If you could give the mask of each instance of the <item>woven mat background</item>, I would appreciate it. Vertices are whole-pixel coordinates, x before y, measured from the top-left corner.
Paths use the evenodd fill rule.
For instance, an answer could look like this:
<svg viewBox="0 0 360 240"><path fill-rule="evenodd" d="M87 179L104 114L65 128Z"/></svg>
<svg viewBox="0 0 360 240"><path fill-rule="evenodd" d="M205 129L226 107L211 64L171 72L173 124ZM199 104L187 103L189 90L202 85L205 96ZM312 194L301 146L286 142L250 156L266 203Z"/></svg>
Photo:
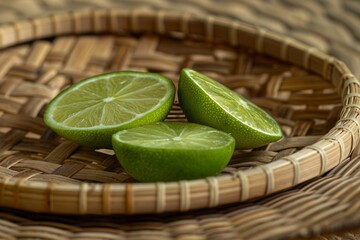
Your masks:
<svg viewBox="0 0 360 240"><path fill-rule="evenodd" d="M173 10L188 12L203 15L212 14L233 19L237 19L264 27L270 30L290 36L298 39L333 55L344 61L358 77L360 74L360 4L358 0L258 0L177 0L173 1L167 0L54 0L14 0L10 1L4 0L0 0L0 23L4 23L14 21L23 18L52 14L58 12L88 8L110 8L117 7Z"/></svg>
<svg viewBox="0 0 360 240"><path fill-rule="evenodd" d="M359 78L360 75L360 0L354 0L261 0L257 1L249 0L185 0L181 1L159 0L71 0L0 0L0 24L4 24L24 18L51 14L65 11L88 8L109 8L118 7L172 10L184 11L200 15L212 14L233 19L237 19L264 27L270 30L296 38L333 55L344 61ZM39 215L32 215L3 208L0 212L0 238L5 239L15 236L26 239L31 239L31 232L42 231L44 238L58 236L58 239L64 238L81 237L88 238L97 236L91 236L91 231L103 232L102 237L107 236L111 239L116 235L122 237L127 236L121 234L136 234L136 221L132 218L93 218L87 225L87 218L69 218L57 216ZM169 233L169 237L174 236L180 239L198 239L211 238L216 239L230 237L225 235L219 236L214 229L214 234L207 228L211 228L212 224L202 219L202 212L188 214L177 216L177 221L170 216L166 216L163 221L158 217L147 217L149 236L165 238L166 231L160 230L167 224L179 224L178 233ZM360 239L360 231L354 231L321 236L316 239ZM359 226L360 216L347 224L340 223L323 230L343 228L352 228L352 223ZM222 215L217 216L218 210L205 211L210 218L221 222ZM240 211L244 208L249 206L232 206L220 211L227 213ZM224 219L225 224L230 218L236 221L236 217L232 218L231 214L227 214L229 219ZM190 222L186 225L182 224L180 218ZM229 229L229 234L235 232ZM179 228L186 226L186 230ZM187 236L186 232L192 233ZM194 218L198 220L188 220ZM97 222L97 227L93 224ZM224 225L223 228L230 227ZM161 235L156 235L156 231Z"/></svg>

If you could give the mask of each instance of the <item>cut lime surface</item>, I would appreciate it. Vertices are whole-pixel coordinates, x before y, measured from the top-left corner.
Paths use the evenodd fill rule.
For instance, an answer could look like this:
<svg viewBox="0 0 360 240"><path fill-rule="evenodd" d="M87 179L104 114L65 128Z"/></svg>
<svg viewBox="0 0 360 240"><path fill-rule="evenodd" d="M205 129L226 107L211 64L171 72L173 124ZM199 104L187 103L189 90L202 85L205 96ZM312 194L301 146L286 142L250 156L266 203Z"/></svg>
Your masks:
<svg viewBox="0 0 360 240"><path fill-rule="evenodd" d="M207 125L226 132L231 133L236 140L236 147L240 149L246 149L259 147L278 140L282 137L282 132L280 127L276 121L266 112L248 100L240 96L221 84L202 74L190 69L183 69L180 76L178 93L180 104L189 121L202 124Z"/></svg>
<svg viewBox="0 0 360 240"><path fill-rule="evenodd" d="M207 126L192 123L172 122L158 122L121 131L113 135L113 147L120 163L129 174L139 181L149 182L162 181L173 181L202 178L209 176L217 175L228 163L233 153L235 145L235 140L231 135Z"/></svg>
<svg viewBox="0 0 360 240"><path fill-rule="evenodd" d="M96 148L111 148L111 135L122 129L164 120L166 117L172 105L175 94L175 87L172 81L158 74L152 73L128 72L114 72L95 76L81 81L71 86L62 92L51 101L46 110L44 117L45 122L49 127L60 135L81 145Z"/></svg>

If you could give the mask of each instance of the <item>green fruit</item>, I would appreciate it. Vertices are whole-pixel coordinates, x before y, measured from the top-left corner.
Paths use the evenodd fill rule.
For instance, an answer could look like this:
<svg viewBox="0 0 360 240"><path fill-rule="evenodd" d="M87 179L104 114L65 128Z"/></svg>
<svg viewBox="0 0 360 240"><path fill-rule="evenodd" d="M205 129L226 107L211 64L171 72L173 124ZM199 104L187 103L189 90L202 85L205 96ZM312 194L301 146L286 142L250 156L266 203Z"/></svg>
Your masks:
<svg viewBox="0 0 360 240"><path fill-rule="evenodd" d="M202 74L190 69L183 69L180 76L178 94L180 104L189 121L210 126L215 128L232 134L236 141L236 148L241 149L248 149L262 146L278 140L282 138L282 132L280 127L276 121L268 114L263 110L248 100L240 96L226 87L219 83Z"/></svg>
<svg viewBox="0 0 360 240"><path fill-rule="evenodd" d="M120 130L140 125L164 120L171 108L175 94L175 87L172 81L158 74L152 73L128 72L114 72L91 77L71 86L62 92L52 100L45 111L44 120L47 125L54 131L65 138L84 146L95 148L111 148L111 135Z"/></svg>
<svg viewBox="0 0 360 240"><path fill-rule="evenodd" d="M113 147L119 161L125 170L133 177L139 181L147 182L162 181L173 181L202 178L219 174L223 168L227 165L234 151L235 141L231 135L217 130L210 127L190 123L174 122L160 122L151 124L120 131L113 135Z"/></svg>

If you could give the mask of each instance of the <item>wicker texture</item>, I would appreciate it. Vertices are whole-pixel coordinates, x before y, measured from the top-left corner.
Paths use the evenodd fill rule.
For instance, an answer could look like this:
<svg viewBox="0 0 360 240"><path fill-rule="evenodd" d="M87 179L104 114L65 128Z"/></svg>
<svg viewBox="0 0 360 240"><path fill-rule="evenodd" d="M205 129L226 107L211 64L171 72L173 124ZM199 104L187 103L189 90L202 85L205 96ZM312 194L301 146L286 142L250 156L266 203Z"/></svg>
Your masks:
<svg viewBox="0 0 360 240"><path fill-rule="evenodd" d="M8 22L25 18L29 18L73 10L88 8L132 8L174 10L188 12L200 16L211 14L244 21L253 24L264 27L273 31L287 35L300 40L323 51L335 56L345 62L356 75L360 77L360 71L358 67L360 64L360 30L358 26L360 21L360 8L357 0L303 0L299 1L289 0L259 0L255 1L249 0L148 0L104 0L100 1L92 0L26 0L6 1L4 0L0 2L0 22Z"/></svg>
<svg viewBox="0 0 360 240"><path fill-rule="evenodd" d="M292 201L292 195L277 194L272 197L273 201L278 200L281 204L271 206L272 211L265 214L260 214L256 210L260 206L260 212L268 209L262 207L262 202L253 202L224 208L171 216L167 215L164 221L159 217L133 217L124 219L120 221L113 218L94 218L89 223L89 218L80 218L40 215L17 212L2 209L2 220L1 236L6 239L25 238L74 239L97 239L101 237L111 239L125 238L136 239L143 238L166 239L171 238L188 239L227 238L231 239L243 237L254 238L258 236L257 231L251 232L253 228L259 230L261 237L262 229L267 233L266 239L313 234L322 231L336 230L357 225L360 221L357 211L358 207L359 189L351 183L358 181L357 151L355 151L349 160L345 160L337 169L335 174L331 173L327 175L323 181L319 179L311 182L319 182L316 191L300 190L296 197L298 206L313 200L310 196L315 191L326 207L315 210L302 208L303 216L292 220L298 213ZM348 18L356 21L357 5L355 1L344 1L309 2L275 1L266 3L266 9L279 10L261 13L262 9L254 4L235 2L229 1L230 9L224 4L216 5L216 1L197 1L199 6L204 5L203 9L191 6L190 2L184 3L184 9L197 13L209 11L236 18L240 18L255 23L295 36L299 29L299 37L323 50L331 52L347 62L350 67L355 65L358 60L356 46L356 34L358 29L351 22L347 23ZM9 1L0 3L7 10L0 20L6 21L23 17L23 14L30 16L47 14L53 11L63 11L69 8L89 6L133 5L125 1L121 2L105 1L100 2L84 1L42 1L27 2L27 11L23 13L23 8L19 9ZM286 15L276 15L285 8L293 13L297 12L316 20L323 17L322 24L326 24L326 29L316 28L307 21L305 26L301 21L292 21L290 26L282 21L287 19ZM29 121L32 127L23 123L13 123L14 118L6 120L9 126L32 132L29 138L43 134L43 126L38 127L39 121ZM24 55L29 59L29 53L35 44L15 49L12 61L17 61L15 65L24 63ZM165 1L158 1L146 2L142 1L143 6L179 8L176 2L169 4ZM20 71L13 71L12 79L21 78L15 81L20 83L27 79L31 73L21 66ZM246 6L247 14L232 14L234 6ZM17 113L21 104L12 103L5 109L9 112ZM323 10L323 5L331 5L336 6L336 13L330 14ZM63 81L71 81L83 77L70 71L63 75L71 74L70 80L65 77ZM7 66L13 70L12 64L3 60L2 73L7 76ZM317 217L317 225L304 224L313 214ZM324 37L328 32L332 32L335 28L348 34L334 34ZM333 181L342 186L339 190L332 192ZM343 239L355 239L354 234L342 234ZM333 110L334 117L327 113L323 115L335 121L337 110ZM327 201L336 201L336 206L341 205L336 211L332 212L333 205ZM283 222L291 221L286 229L280 229ZM34 69L31 78L35 81L35 77L41 75ZM28 96L19 95L15 94L23 103ZM65 62L64 57L58 56L59 61L52 66ZM21 172L21 163L17 169L8 176ZM71 177L61 178L60 182L75 179ZM289 142L290 152L294 152L296 148L291 149L293 143ZM314 202L306 206L310 207L322 203ZM224 220L230 224L213 223ZM95 64L90 67L96 70L99 66ZM259 89L251 96L256 98ZM246 90L252 92L250 83ZM53 178L40 173L46 179ZM309 134L308 130L304 130L303 135ZM261 221L262 228L256 227ZM16 83L9 88L17 88ZM33 62L38 57L34 57L29 63ZM345 213L337 210L346 209ZM335 123L330 121L328 127ZM51 42L45 45L53 46ZM26 150L30 149L29 142ZM335 235L327 238L334 239ZM37 6L31 8L32 3ZM256 14L260 8L260 15ZM38 47L46 52L45 48ZM250 53L250 58L255 57ZM52 147L47 147L50 152ZM145 220L139 223L139 219ZM43 92L38 89L37 93ZM241 221L246 218L247 222ZM290 129L294 126L292 122ZM40 167L42 173L44 168ZM129 224L125 223L130 219ZM11 91L6 90L11 95ZM100 227L99 222L103 222Z"/></svg>
<svg viewBox="0 0 360 240"><path fill-rule="evenodd" d="M31 44L5 50L2 55L3 65L3 81L1 89L4 106L2 121L3 132L0 146L1 156L0 167L2 174L0 198L2 205L27 210L56 213L94 213L98 214L119 213L158 213L170 211L182 211L217 206L260 197L288 188L325 173L348 157L359 141L358 105L359 101L359 83L343 63L301 43L268 32L263 29L213 17L201 18L186 14L157 12L110 10L98 10L69 13L20 22L0 28L1 46L5 47L33 39L61 35L53 41L36 41ZM207 73L233 89L240 92L271 113L284 128L285 138L281 141L250 152L240 151L235 153L228 167L222 176L192 181L181 181L177 183L139 183L111 184L111 182L132 182L122 170L111 152L90 150L60 139L44 126L42 119L43 109L48 101L63 88L87 76L102 72L125 69L160 72L176 81L181 67L189 67ZM186 120L176 103L169 120ZM60 36L67 34L106 33L112 32L121 36ZM253 52L255 51L293 63L287 64ZM308 73L299 67L308 68L318 75ZM155 33L172 36L171 38L148 34ZM144 33L135 37L128 33Z"/></svg>
<svg viewBox="0 0 360 240"><path fill-rule="evenodd" d="M324 176L315 180L310 183L300 187L256 201L219 208L197 211L193 211L188 213L132 216L110 216L106 217L92 216L71 216L45 215L2 209L0 216L0 237L4 239L29 239L33 238L50 239L95 239L152 239L156 240L175 239L268 239L288 239L297 237L302 238L316 235L325 231L345 230L350 227L359 226L360 220L359 209L360 187L360 164L359 157L352 157ZM352 234L338 234L345 239L356 240ZM332 235L328 239L339 239ZM318 239L326 239L324 236Z"/></svg>

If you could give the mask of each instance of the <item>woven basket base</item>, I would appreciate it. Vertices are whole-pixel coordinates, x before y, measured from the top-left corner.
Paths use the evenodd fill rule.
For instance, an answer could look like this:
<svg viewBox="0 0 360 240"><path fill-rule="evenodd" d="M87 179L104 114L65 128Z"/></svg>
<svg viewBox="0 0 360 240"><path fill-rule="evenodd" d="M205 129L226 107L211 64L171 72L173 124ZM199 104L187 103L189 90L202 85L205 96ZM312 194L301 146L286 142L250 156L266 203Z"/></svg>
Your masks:
<svg viewBox="0 0 360 240"><path fill-rule="evenodd" d="M356 75L360 76L360 70L358 67L360 63L360 51L359 47L360 37L360 30L358 26L360 19L360 6L359 1L355 0L300 1L286 0L261 0L257 1L247 0L227 0L221 5L218 0L189 0L185 1L179 0L154 0L150 1L112 0L101 1L91 0L17 0L16 3L12 1L2 1L0 6L0 23L15 21L21 19L47 15L72 10L91 8L99 9L104 8L132 8L153 9L164 9L168 11L174 10L188 12L197 15L206 15L211 14L239 20L258 25L279 33L298 39L318 48L335 56L345 62Z"/></svg>
<svg viewBox="0 0 360 240"><path fill-rule="evenodd" d="M260 197L289 188L327 172L347 158L359 142L359 123L360 83L342 62L291 39L267 32L263 29L214 17L200 18L180 13L144 12L115 9L76 12L19 22L0 28L2 47L10 47L1 51L0 62L2 81L0 88L2 103L0 137L1 205L18 209L52 213L74 214L159 213L174 211L185 211L219 206ZM282 126L284 139L253 150L236 151L221 176L173 183L134 184L118 163L112 151L84 148L63 139L46 127L43 121L43 112L49 100L66 87L89 76L111 71L130 70L157 72L169 77L177 84L179 71L186 66L206 74L251 100L273 116ZM186 121L185 117L176 102L168 116L167 121ZM27 41L33 41L13 47L9 46ZM129 184L110 184L124 182Z"/></svg>
<svg viewBox="0 0 360 240"><path fill-rule="evenodd" d="M216 1L197 1L197 7L193 6L189 0L181 9L198 13L206 13L211 12L235 18L239 18L265 26L277 31L298 37L307 42L333 54L346 61L349 66L357 66L359 61L359 51L356 47L358 42L356 37L359 33L357 26L360 8L357 0L337 1L299 1L278 0L274 1L258 3L251 1L228 1L228 4L220 4ZM102 218L105 224L99 224L99 218L93 218L88 228L86 224L90 218L81 218L71 221L72 218L44 215L36 215L2 209L0 229L0 238L8 239L36 237L43 238L66 239L72 237L87 239L97 239L97 236L112 239L122 239L118 236L125 236L131 239L136 238L136 226L118 223L112 218ZM13 4L11 0L0 4L5 8L0 10L2 22L19 19L25 17L40 15L86 6L109 7L116 5L124 6L133 4L125 1L95 1L89 0L77 1L35 0L30 2L25 0L20 4ZM216 233L226 233L231 228L213 227L212 223L205 224L203 219L211 218L219 214L221 221L224 214L226 219L233 219L238 222L240 213L258 207L257 203L251 204L247 206L243 204L229 207L224 213L223 209L202 212L189 216L189 232L196 228L196 234L189 234L190 237L195 235L194 239L217 238ZM154 239L162 239L155 234L159 232L163 239L174 237L187 239L187 224L178 219L173 218L172 223L176 222L179 228L175 229L162 221L158 220L160 222L149 220L150 224L139 228L139 236L155 236ZM359 216L348 218L349 222L342 220L349 215L340 215L337 224L335 220L327 221L323 219L319 224L322 232L334 228L356 225L360 222ZM344 172L343 168L353 171L353 174L341 174L341 179L331 175L330 180L338 179L340 186L343 180L350 186L352 182L356 183L356 172L359 168L350 164L343 164L337 168ZM142 5L148 5L152 8L169 8L178 9L179 5L173 2L161 1L141 1ZM256 228L255 224L238 223L230 225L236 227L235 233L246 228ZM242 14L232 10L236 7L246 7ZM292 18L290 14L279 14L279 12L294 13L301 18ZM327 191L331 191L332 185L324 184L324 191L328 185ZM160 230L156 226L168 227L169 231ZM289 234L292 230L283 235L269 234L269 238L273 236L284 236ZM358 190L354 189L354 194L359 198ZM360 205L353 201L348 206ZM355 239L351 234L344 239ZM264 216L265 222L273 220ZM277 227L274 227L272 233L277 232ZM339 199L332 194L332 199ZM299 198L306 201L306 196ZM356 68L352 67L353 71L358 72ZM301 222L296 228L303 226ZM351 161L358 161L354 157ZM327 11L323 10L327 5ZM346 205L347 200L342 203ZM289 205L290 209L295 207ZM351 192L350 188L345 189ZM312 24L316 22L322 24ZM299 231L295 231L296 236ZM236 210L240 211L239 215ZM27 7L23 7L25 3Z"/></svg>
<svg viewBox="0 0 360 240"><path fill-rule="evenodd" d="M70 35L35 41L2 50L0 59L4 81L0 86L3 102L0 129L0 166L3 184L1 189L2 205L15 208L53 213L158 213L177 210L183 211L221 205L255 198L288 188L330 170L350 153L358 140L354 116L356 112L357 80L347 80L347 91L353 91L344 102L350 106L341 112L347 114L352 119L344 119L348 125L343 126L340 120L341 100L336 87L329 81L300 67L260 54L249 48L240 47L234 48L227 44L191 39L176 39L167 36L148 34L106 35ZM46 127L42 119L46 103L65 87L89 76L109 71L132 70L160 72L177 83L179 70L184 67L190 67L206 74L246 97L270 113L282 126L284 136L282 140L257 149L236 151L228 165L222 173L222 182L216 178L204 179L200 188L194 181L189 185L156 183L152 186L139 184L113 185L109 183L135 182L121 167L111 150L95 150L79 146L58 136ZM326 76L331 68L327 61L317 68L314 60L318 55L306 52L302 61L305 67L312 66ZM166 121L187 121L176 101ZM29 186L30 192L26 192L27 184L47 183L41 195L37 188ZM293 159L284 159L294 153L304 158L304 163L295 163ZM320 139L336 125L332 140ZM270 169L269 164L285 164L284 169ZM55 18L62 20L58 25L64 27L69 16ZM351 75L334 71L332 73L341 75L340 81ZM67 189L60 190L65 185L71 189L72 198L67 197ZM254 176L243 175L246 170L253 171ZM327 153L317 148L329 149L335 148ZM297 56L284 54L283 59ZM308 147L319 140L319 146ZM241 190L239 190L237 178L241 180ZM258 46L269 41L257 41ZM92 193L96 195L100 200L94 200ZM46 19L38 22L46 24ZM126 200L119 200L119 195ZM117 195L118 188L122 193ZM96 185L90 183L105 183ZM127 13L127 17L134 16Z"/></svg>
<svg viewBox="0 0 360 240"><path fill-rule="evenodd" d="M323 177L308 182L297 188L256 201L207 210L189 212L191 213L132 216L115 215L110 217L88 216L65 216L29 213L6 209L1 209L0 218L0 239L30 239L34 238L55 239L153 239L161 240L166 239L279 239L297 237L303 238L317 235L323 232L343 231L349 228L360 227L360 208L359 204L360 192L360 157L355 157L355 154Z"/></svg>

